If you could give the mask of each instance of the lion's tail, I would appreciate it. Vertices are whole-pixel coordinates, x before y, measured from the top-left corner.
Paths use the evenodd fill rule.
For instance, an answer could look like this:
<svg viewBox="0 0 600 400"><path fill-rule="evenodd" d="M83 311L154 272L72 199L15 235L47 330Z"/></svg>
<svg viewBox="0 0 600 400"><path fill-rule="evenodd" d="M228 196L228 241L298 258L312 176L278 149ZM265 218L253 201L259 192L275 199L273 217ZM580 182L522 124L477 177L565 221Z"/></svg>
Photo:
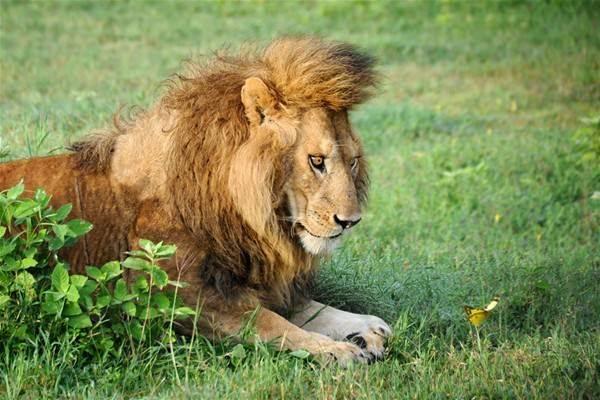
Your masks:
<svg viewBox="0 0 600 400"><path fill-rule="evenodd" d="M68 150L75 152L78 166L82 169L89 172L102 173L108 170L115 147L118 136L126 133L126 129L127 123L122 121L119 113L116 113L113 118L113 122L114 126L110 129L95 131L68 146Z"/></svg>
<svg viewBox="0 0 600 400"><path fill-rule="evenodd" d="M76 153L76 160L80 168L90 172L105 172L110 165L111 156L114 150L117 135L113 132L110 131L106 132L95 132L88 135L82 139L71 144L68 149Z"/></svg>

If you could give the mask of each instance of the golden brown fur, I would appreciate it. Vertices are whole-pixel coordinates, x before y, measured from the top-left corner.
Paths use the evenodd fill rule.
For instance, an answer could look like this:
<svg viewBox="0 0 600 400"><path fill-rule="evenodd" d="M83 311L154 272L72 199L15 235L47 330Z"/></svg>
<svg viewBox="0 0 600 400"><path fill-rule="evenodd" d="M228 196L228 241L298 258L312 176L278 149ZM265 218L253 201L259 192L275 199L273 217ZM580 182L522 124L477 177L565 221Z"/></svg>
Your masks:
<svg viewBox="0 0 600 400"><path fill-rule="evenodd" d="M165 95L152 107L126 123L103 133L96 133L71 146L76 154L0 165L0 190L24 177L28 187L43 186L59 201L76 203L75 214L94 222L93 234L67 255L76 270L89 263L97 264L119 257L122 251L135 245L140 237L174 243L178 246L176 260L165 266L172 278L180 278L192 284L182 293L188 304L202 303L204 317L200 324L206 334L217 337L236 333L246 312L261 306L256 329L262 339L278 339L285 348L305 347L314 353L331 352L340 358L358 358L356 348L295 327L268 309L282 312L305 300L303 290L309 282L319 257L338 237L360 219L360 205L366 200L367 176L361 146L348 121L347 111L368 98L375 83L372 59L346 44L311 38L286 38L275 41L263 50L243 52L237 56L221 54L204 64L192 64L187 72L173 80ZM61 181L51 180L50 163L61 169ZM316 169L312 155L323 156L323 171Z"/></svg>

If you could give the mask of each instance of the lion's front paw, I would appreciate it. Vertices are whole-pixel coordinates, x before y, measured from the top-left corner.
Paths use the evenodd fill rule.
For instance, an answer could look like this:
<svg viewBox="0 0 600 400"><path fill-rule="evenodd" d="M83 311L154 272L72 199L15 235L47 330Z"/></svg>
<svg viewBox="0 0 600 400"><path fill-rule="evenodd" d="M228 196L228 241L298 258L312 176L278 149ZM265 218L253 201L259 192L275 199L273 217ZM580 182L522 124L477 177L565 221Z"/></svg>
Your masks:
<svg viewBox="0 0 600 400"><path fill-rule="evenodd" d="M380 318L372 315L356 314L330 307L315 301L311 301L303 310L295 315L292 320L296 325L300 326L308 331L324 335L336 341L348 341L353 343L362 348L369 361L374 361L383 357L387 338L392 335L392 330L388 324Z"/></svg>
<svg viewBox="0 0 600 400"><path fill-rule="evenodd" d="M336 362L341 366L345 367L352 363L367 363L371 361L371 357L357 345L349 342L331 341L331 342L321 347L316 355L323 360L327 362Z"/></svg>
<svg viewBox="0 0 600 400"><path fill-rule="evenodd" d="M383 358L386 340L392 333L392 331L388 324L379 318L372 316L364 316L362 329L347 334L346 339L355 344L365 351L371 361Z"/></svg>

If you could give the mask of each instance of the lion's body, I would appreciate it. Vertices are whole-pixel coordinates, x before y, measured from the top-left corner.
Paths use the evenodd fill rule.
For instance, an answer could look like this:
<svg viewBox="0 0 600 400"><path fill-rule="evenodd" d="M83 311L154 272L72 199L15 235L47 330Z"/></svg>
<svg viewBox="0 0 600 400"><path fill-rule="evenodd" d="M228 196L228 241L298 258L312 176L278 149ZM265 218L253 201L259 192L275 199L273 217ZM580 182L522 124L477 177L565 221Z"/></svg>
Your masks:
<svg viewBox="0 0 600 400"><path fill-rule="evenodd" d="M312 39L282 39L271 44L263 53L219 58L203 66L193 66L186 77L179 77L153 107L105 132L96 133L73 145L73 154L0 164L0 189L4 189L24 178L28 190L43 186L56 204L73 203L74 215L94 223L93 231L65 255L74 270L116 259L143 238L177 244L176 259L164 266L172 279L180 279L191 284L181 294L190 305L201 304L204 313L200 325L204 334L217 337L236 333L245 313L261 306L266 308L256 317L259 337L269 340L278 338L285 348L305 347L317 354L328 350L342 358L357 352L352 347L297 328L267 308L281 313L307 301L303 292L312 277L319 253L338 243L336 238L360 219L360 205L366 198L367 180L360 142L349 126L346 110L366 99L374 82L371 60L349 46Z"/></svg>

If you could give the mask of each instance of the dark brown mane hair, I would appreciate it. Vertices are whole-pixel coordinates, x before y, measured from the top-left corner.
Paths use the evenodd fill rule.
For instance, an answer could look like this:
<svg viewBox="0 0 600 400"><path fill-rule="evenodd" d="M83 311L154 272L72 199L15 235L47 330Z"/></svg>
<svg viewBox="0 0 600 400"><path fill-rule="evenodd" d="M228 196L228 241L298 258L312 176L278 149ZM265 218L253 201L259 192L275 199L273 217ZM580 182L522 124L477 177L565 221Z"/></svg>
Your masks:
<svg viewBox="0 0 600 400"><path fill-rule="evenodd" d="M376 83L373 59L348 44L304 37L278 39L263 49L242 51L237 55L221 53L201 64L189 64L188 71L173 78L160 104L176 116L168 131L172 144L166 167L167 171L171 211L208 252L200 266L200 273L208 289L215 290L226 298L238 301L258 294L266 304L286 304L311 273L315 260L300 247L283 217L285 207L282 189L291 168L290 146L283 146L275 141L261 143L260 152L246 155L246 166L253 170L252 179L239 189L270 199L270 212L264 227L249 224L241 215L239 206L228 191L229 176L236 173L232 159L250 138L249 125L240 94L246 79L253 77L260 78L283 107L299 110L321 107L337 111L349 109L367 99ZM96 159L105 165L106 151L114 142L107 138L96 141L98 147L75 145L83 160ZM366 174L358 188L362 197L366 196ZM248 195L249 202L254 196Z"/></svg>

